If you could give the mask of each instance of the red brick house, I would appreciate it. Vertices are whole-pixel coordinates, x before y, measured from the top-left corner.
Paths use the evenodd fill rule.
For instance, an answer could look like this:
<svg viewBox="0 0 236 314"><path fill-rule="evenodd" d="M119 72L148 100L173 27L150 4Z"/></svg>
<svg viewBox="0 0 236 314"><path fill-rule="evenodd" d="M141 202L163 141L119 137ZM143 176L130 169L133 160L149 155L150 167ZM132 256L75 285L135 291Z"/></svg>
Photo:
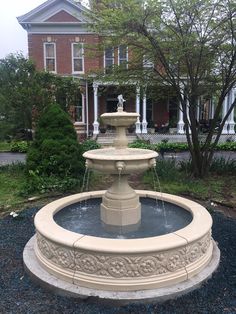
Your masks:
<svg viewBox="0 0 236 314"><path fill-rule="evenodd" d="M128 47L121 46L116 49L106 49L103 55L97 55L91 54L92 47L99 43L100 39L99 35L91 32L88 26L90 22L88 15L89 10L79 2L71 0L49 0L38 7L22 16L18 17L18 21L28 34L28 43L29 57L35 61L37 69L49 71L59 75L68 76L72 76L80 79L81 85L81 99L79 103L75 104L72 115L74 118L74 123L78 133L82 135L99 134L99 117L101 113L114 111L116 108L118 94L123 93L122 86L115 82L109 82L99 81L96 75L97 71L101 70L105 73L114 64L116 65L127 64L131 55ZM184 135L184 126L182 113L178 108L176 101L168 97L162 100L155 101L151 101L148 96L148 90L140 89L139 85L135 82L128 82L133 90L132 96L125 95L126 100L125 107L125 111L135 111L141 114L140 120L136 124L136 133L147 133L152 124L158 129L174 120L178 127L177 132ZM210 118L214 111L213 105L204 110L204 106L199 109L198 118ZM149 63L145 66L152 66Z"/></svg>

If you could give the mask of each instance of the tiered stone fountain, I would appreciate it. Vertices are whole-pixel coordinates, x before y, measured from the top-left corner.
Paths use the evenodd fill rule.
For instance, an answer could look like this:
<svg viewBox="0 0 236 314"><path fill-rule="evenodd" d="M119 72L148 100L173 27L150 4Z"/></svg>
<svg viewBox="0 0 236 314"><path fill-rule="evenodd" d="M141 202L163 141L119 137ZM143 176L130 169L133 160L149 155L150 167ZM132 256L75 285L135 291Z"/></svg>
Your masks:
<svg viewBox="0 0 236 314"><path fill-rule="evenodd" d="M128 176L133 173L140 173L155 166L157 153L150 150L127 148L126 128L137 121L138 114L123 112L123 102L119 101L117 113L103 113L102 118L106 123L116 127L116 138L114 142L114 147L89 151L84 154L87 168L111 175L115 178L112 186L106 191L85 192L60 199L45 206L38 212L35 218L36 235L27 244L24 251L24 262L27 270L42 283L55 290L61 290L74 296L89 295L119 299L138 299L168 296L175 296L181 292L188 291L210 276L217 266L219 261L219 251L211 237L212 218L204 207L192 201L177 196L145 190L133 190L128 183ZM177 226L170 230L166 229L161 235L155 233L151 236L139 236L139 229L149 209L141 209L140 198L146 198L153 201L155 206L158 199L174 207L174 213L180 209L191 218L181 227ZM95 215L88 202L93 199L102 199L100 206L100 217L83 233L57 223L57 215L64 211L66 215L71 216L70 208L76 213L70 224L77 224L74 220L78 218L78 223L84 227L87 223L82 217L84 208L81 204L88 201L86 209ZM148 228L155 229L161 222L156 218L154 209L154 215ZM101 236L92 229L99 226L108 232L108 236ZM132 232L138 232L134 238ZM169 218L171 225L175 222Z"/></svg>

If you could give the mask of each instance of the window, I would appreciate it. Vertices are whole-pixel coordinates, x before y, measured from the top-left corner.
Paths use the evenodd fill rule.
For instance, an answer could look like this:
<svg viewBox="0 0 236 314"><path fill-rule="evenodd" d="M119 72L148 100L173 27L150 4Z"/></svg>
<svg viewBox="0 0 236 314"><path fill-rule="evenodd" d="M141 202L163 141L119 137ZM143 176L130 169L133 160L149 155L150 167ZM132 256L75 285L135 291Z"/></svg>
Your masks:
<svg viewBox="0 0 236 314"><path fill-rule="evenodd" d="M122 46L119 46L118 53L118 65L122 65L123 64L125 68L128 68L128 47L124 45L120 45Z"/></svg>
<svg viewBox="0 0 236 314"><path fill-rule="evenodd" d="M44 66L45 70L49 71L50 72L56 72L56 47L55 43L45 43L44 46Z"/></svg>
<svg viewBox="0 0 236 314"><path fill-rule="evenodd" d="M84 53L83 44L77 43L73 43L72 46L72 72L75 73L83 73L84 71Z"/></svg>
<svg viewBox="0 0 236 314"><path fill-rule="evenodd" d="M75 107L75 122L84 122L84 96L82 95L80 95L79 99L77 101L77 105Z"/></svg>
<svg viewBox="0 0 236 314"><path fill-rule="evenodd" d="M114 52L113 48L106 48L104 54L104 63L105 73L111 73L113 65L114 65Z"/></svg>

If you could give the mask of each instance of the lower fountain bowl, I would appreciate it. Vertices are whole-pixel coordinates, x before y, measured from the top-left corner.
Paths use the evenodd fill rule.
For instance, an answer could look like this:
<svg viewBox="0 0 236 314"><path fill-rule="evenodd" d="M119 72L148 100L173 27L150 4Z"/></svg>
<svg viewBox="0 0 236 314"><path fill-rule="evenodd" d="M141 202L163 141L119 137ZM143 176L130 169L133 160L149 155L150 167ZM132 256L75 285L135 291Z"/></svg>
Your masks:
<svg viewBox="0 0 236 314"><path fill-rule="evenodd" d="M34 246L34 252L37 261L45 271L60 280L81 287L109 291L131 291L156 289L164 287L169 287L188 280L201 272L211 261L213 253L213 242L211 235L212 218L204 207L192 201L177 196L149 191L135 190L140 197L157 198L180 206L191 213L193 218L190 224L183 228L172 233L160 236L134 239L111 239L84 235L66 230L54 222L54 215L64 207L86 199L102 197L105 191L90 192L82 193L63 198L48 204L39 211L35 217L36 239Z"/></svg>

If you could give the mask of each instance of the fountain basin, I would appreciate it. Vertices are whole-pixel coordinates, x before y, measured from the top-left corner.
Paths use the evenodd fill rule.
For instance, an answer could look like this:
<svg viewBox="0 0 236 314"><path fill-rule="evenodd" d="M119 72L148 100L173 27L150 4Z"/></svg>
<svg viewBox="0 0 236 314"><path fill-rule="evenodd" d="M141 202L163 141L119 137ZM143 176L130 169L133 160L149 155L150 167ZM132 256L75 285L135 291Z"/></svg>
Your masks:
<svg viewBox="0 0 236 314"><path fill-rule="evenodd" d="M82 154L86 159L86 164L88 168L104 173L111 174L116 174L123 173L121 174L141 173L155 166L155 158L159 155L154 151L145 149L129 148L120 149L112 148L105 148L101 149L91 150ZM122 162L123 164L122 168L119 168Z"/></svg>
<svg viewBox="0 0 236 314"><path fill-rule="evenodd" d="M69 205L90 198L98 198L103 196L105 191L81 193L60 199L47 205L39 211L35 218L35 223L37 239L34 248L37 259L40 264L47 272L64 281L84 287L95 289L117 291L131 291L153 289L170 286L184 281L199 273L211 261L213 246L211 235L212 220L210 214L201 205L181 197L149 191L136 190L137 195L141 197L157 198L178 205L191 213L193 218L190 224L183 228L172 233L160 236L135 239L112 239L89 236L69 231L57 225L53 218L56 212Z"/></svg>
<svg viewBox="0 0 236 314"><path fill-rule="evenodd" d="M137 119L140 115L137 113L128 112L122 111L116 111L118 112L106 113L102 114L101 117L104 123L112 126L127 127L130 125L134 124L137 120Z"/></svg>

